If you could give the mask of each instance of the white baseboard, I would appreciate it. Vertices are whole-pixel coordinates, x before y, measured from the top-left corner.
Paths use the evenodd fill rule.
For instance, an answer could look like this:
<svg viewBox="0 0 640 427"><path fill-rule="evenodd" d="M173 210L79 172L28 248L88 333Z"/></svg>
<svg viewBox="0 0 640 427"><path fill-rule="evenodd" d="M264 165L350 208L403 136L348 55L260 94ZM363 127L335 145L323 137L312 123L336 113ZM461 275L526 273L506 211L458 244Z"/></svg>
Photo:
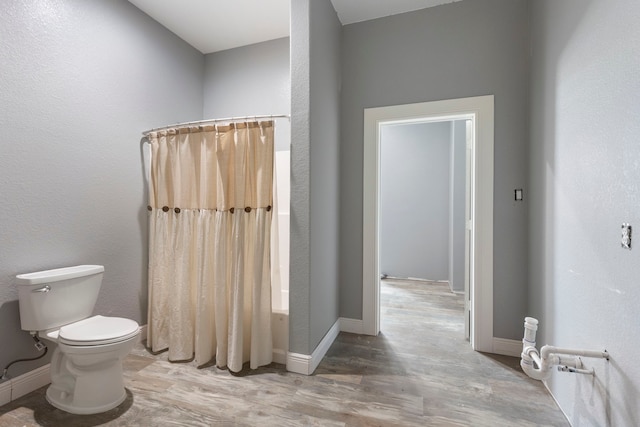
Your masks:
<svg viewBox="0 0 640 427"><path fill-rule="evenodd" d="M12 401L50 383L51 382L50 367L50 363L41 367L17 377L11 381L12 383Z"/></svg>
<svg viewBox="0 0 640 427"><path fill-rule="evenodd" d="M330 347L337 337L339 332L344 332L358 334L363 334L364 327L362 319L339 318L322 340L311 355L288 352L286 355L286 366L288 371L298 373L305 375L311 375L315 370ZM276 359L276 351L274 348L274 362L279 363Z"/></svg>
<svg viewBox="0 0 640 427"><path fill-rule="evenodd" d="M360 319L344 318L339 318L340 332L344 332L356 334L364 334L364 328L363 321Z"/></svg>
<svg viewBox="0 0 640 427"><path fill-rule="evenodd" d="M311 355L306 355L292 352L288 352L286 360L286 367L287 371L301 374L306 375L311 375L314 369L310 369L313 363Z"/></svg>
<svg viewBox="0 0 640 427"><path fill-rule="evenodd" d="M288 352L287 354L286 367L288 371L305 375L311 375L315 370L322 359L340 332L340 320L338 319L326 334L311 355Z"/></svg>
<svg viewBox="0 0 640 427"><path fill-rule="evenodd" d="M11 402L11 380L8 380L0 384L0 406L7 404Z"/></svg>
<svg viewBox="0 0 640 427"><path fill-rule="evenodd" d="M499 338L493 337L493 353L503 355L516 357L520 357L522 350L522 342L517 340Z"/></svg>
<svg viewBox="0 0 640 427"><path fill-rule="evenodd" d="M19 376L8 380L0 384L0 405L4 405L44 386L50 383L51 379L50 374L50 363Z"/></svg>

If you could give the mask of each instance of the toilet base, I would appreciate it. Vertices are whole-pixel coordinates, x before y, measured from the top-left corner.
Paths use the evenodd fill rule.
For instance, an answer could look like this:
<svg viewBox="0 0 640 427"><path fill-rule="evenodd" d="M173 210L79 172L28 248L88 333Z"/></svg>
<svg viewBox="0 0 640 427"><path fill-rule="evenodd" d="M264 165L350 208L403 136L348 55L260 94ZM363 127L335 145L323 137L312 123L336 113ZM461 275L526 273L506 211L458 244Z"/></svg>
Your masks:
<svg viewBox="0 0 640 427"><path fill-rule="evenodd" d="M126 398L126 392L123 387L121 396L116 399L116 400L96 406L88 406L80 407L73 403L73 396L67 394L63 391L61 391L50 386L47 390L46 397L47 401L53 406L66 412L79 415L87 415L100 413L108 411L120 405Z"/></svg>
<svg viewBox="0 0 640 427"><path fill-rule="evenodd" d="M55 349L51 362L51 384L46 392L46 400L55 407L69 413L81 415L94 414L105 412L118 406L126 399L127 395L124 385L122 364L122 360L129 352L135 343L137 336L131 339L109 346L111 351L104 352L104 346L102 349L87 347L72 347L61 344Z"/></svg>

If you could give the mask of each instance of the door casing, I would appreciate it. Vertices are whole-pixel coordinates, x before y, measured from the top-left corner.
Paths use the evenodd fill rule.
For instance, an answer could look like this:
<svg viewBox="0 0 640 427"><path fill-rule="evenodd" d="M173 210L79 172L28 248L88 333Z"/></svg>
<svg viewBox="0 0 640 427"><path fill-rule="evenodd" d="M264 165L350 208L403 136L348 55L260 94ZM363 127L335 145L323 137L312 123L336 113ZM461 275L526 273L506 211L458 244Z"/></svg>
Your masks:
<svg viewBox="0 0 640 427"><path fill-rule="evenodd" d="M474 350L493 353L493 189L494 157L494 96L493 95L364 109L363 232L363 333L376 336L380 331L380 282L378 237L379 223L380 126L389 124L467 119L472 120L475 139L470 150L471 176L470 267L469 276L470 342Z"/></svg>

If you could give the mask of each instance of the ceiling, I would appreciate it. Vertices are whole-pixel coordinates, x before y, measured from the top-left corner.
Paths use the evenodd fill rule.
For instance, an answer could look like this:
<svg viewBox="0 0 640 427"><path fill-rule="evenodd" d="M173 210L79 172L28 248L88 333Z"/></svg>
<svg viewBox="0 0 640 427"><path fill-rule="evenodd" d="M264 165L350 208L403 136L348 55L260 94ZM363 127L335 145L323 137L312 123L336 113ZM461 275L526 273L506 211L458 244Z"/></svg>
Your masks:
<svg viewBox="0 0 640 427"><path fill-rule="evenodd" d="M158 22L204 54L289 36L289 0L128 0L133 4ZM343 25L454 2L459 0L331 0L340 20Z"/></svg>
<svg viewBox="0 0 640 427"><path fill-rule="evenodd" d="M452 3L459 0L331 0L337 13L339 18L343 25L369 20L392 15L436 6L448 3Z"/></svg>

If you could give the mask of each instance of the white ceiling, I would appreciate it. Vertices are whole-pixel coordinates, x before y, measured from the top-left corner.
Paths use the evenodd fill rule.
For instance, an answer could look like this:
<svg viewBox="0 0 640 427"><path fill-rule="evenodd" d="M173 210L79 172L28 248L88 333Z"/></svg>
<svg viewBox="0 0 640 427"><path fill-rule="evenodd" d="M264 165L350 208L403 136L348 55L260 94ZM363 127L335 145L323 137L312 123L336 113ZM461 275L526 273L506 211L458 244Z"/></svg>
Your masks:
<svg viewBox="0 0 640 427"><path fill-rule="evenodd" d="M289 36L289 0L128 0L133 4L147 14L204 54ZM454 2L459 0L331 0L343 25Z"/></svg>
<svg viewBox="0 0 640 427"><path fill-rule="evenodd" d="M462 0L331 0L337 13L339 18L343 25L369 20L392 15L436 6Z"/></svg>

